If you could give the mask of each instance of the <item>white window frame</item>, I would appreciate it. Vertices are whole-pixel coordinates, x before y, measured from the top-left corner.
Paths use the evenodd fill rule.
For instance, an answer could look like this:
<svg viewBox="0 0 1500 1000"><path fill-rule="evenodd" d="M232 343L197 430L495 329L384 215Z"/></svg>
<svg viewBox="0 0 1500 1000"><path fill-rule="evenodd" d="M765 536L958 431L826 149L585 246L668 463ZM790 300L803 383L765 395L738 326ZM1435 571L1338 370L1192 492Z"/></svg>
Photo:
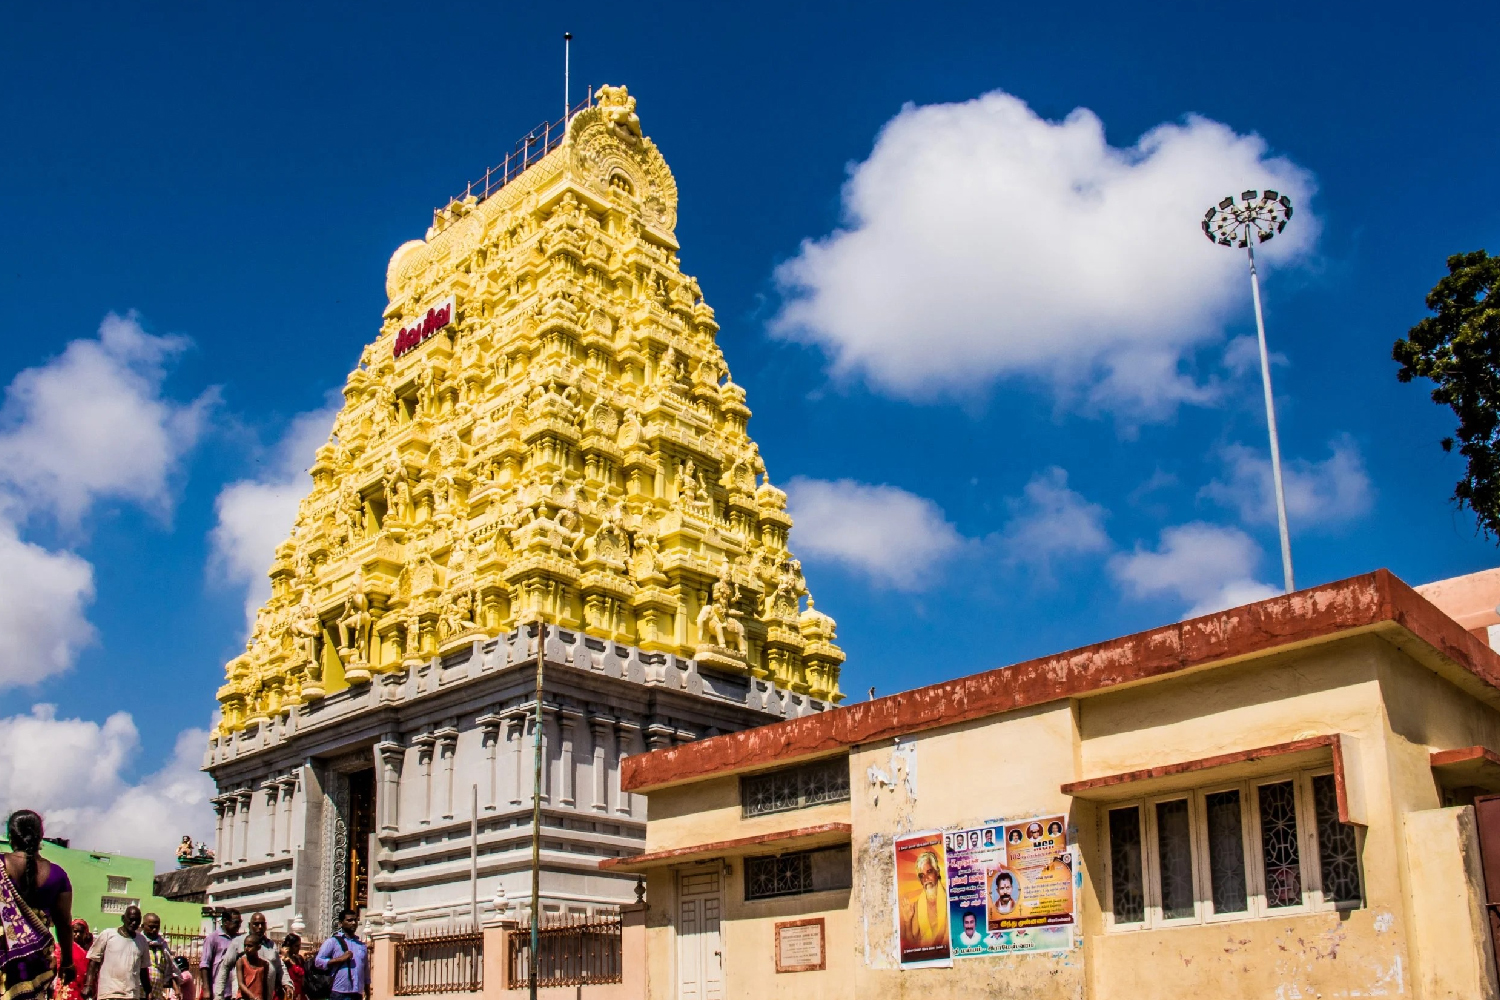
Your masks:
<svg viewBox="0 0 1500 1000"><path fill-rule="evenodd" d="M1259 820L1258 799L1252 797L1245 782L1206 786L1194 790L1193 795L1199 803L1203 821L1194 827L1198 862L1198 893L1200 897L1204 923L1217 923L1244 920L1256 915L1257 897L1263 897L1263 866L1254 863L1251 851L1259 845ZM1241 842L1244 860L1246 891L1246 910L1214 913L1207 821L1208 810L1206 799L1210 795L1227 791L1238 791L1240 795L1241 817ZM1299 814L1299 832L1301 827Z"/></svg>
<svg viewBox="0 0 1500 1000"><path fill-rule="evenodd" d="M1361 900L1338 903L1323 898L1312 778L1332 773L1330 767L1320 767L1230 782L1221 782L1129 800L1100 803L1098 817L1104 869L1104 912L1106 931L1117 932L1263 919L1360 908L1365 905L1363 865L1359 866ZM1260 814L1259 787L1290 781L1294 787L1302 903L1274 908L1267 905ZM1209 862L1206 796L1231 789L1240 792L1242 837L1245 860L1247 907L1243 912L1214 913ZM1164 918L1160 887L1160 862L1156 812L1157 804L1179 800L1188 800L1194 887L1194 916L1170 919ZM1118 923L1114 911L1114 875L1108 816L1113 810L1136 808L1140 817L1142 888L1144 897L1143 920ZM1362 853L1364 830L1356 825L1356 837Z"/></svg>

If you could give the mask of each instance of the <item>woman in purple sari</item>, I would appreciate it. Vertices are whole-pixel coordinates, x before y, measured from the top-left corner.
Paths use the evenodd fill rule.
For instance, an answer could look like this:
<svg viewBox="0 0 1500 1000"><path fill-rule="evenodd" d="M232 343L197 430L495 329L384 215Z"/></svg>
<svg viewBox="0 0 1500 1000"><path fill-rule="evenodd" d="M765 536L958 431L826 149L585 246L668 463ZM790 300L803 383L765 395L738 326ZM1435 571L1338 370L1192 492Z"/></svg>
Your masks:
<svg viewBox="0 0 1500 1000"><path fill-rule="evenodd" d="M76 976L72 944L71 911L72 893L70 881L62 867L39 857L43 833L42 817L30 810L18 810L10 815L6 831L12 852L0 856L0 1000L40 1000L51 996L54 979L60 974L63 984L71 984Z"/></svg>

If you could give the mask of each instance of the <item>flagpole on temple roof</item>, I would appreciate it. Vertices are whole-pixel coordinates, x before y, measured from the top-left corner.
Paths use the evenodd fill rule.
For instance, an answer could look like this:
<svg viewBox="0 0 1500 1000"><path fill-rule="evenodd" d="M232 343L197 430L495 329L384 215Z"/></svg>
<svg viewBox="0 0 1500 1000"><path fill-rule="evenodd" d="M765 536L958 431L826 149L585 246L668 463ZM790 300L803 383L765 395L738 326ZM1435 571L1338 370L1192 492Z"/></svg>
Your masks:
<svg viewBox="0 0 1500 1000"><path fill-rule="evenodd" d="M564 76L564 88L565 96L563 120L565 127L571 110L570 91L570 44L572 36L570 32L565 32L563 37L565 45Z"/></svg>

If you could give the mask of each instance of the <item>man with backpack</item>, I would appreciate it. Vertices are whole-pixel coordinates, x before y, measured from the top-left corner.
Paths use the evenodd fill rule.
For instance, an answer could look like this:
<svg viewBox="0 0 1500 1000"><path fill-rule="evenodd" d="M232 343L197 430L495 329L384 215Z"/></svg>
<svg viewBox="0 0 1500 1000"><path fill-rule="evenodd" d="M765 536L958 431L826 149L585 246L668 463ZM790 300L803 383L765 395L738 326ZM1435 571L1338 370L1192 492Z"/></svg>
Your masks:
<svg viewBox="0 0 1500 1000"><path fill-rule="evenodd" d="M345 908L339 915L339 928L333 936L324 941L303 983L308 1000L321 1000L319 994L323 989L322 977L314 974L320 972L333 974L326 993L321 995L329 1000L367 1000L370 986L368 948L356 935L359 919L356 910Z"/></svg>

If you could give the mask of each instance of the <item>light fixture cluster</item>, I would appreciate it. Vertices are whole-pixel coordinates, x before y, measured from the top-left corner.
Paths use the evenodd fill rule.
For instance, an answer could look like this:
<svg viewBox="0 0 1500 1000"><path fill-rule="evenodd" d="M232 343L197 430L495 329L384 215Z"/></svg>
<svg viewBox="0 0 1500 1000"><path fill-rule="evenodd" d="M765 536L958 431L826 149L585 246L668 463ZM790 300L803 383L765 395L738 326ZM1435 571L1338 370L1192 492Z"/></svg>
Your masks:
<svg viewBox="0 0 1500 1000"><path fill-rule="evenodd" d="M1237 201L1231 194L1209 209L1202 220L1202 228L1210 241L1223 246L1244 248L1251 245L1252 233L1255 242L1264 243L1283 230L1293 214L1293 210L1290 198L1273 190L1260 191L1246 190Z"/></svg>

